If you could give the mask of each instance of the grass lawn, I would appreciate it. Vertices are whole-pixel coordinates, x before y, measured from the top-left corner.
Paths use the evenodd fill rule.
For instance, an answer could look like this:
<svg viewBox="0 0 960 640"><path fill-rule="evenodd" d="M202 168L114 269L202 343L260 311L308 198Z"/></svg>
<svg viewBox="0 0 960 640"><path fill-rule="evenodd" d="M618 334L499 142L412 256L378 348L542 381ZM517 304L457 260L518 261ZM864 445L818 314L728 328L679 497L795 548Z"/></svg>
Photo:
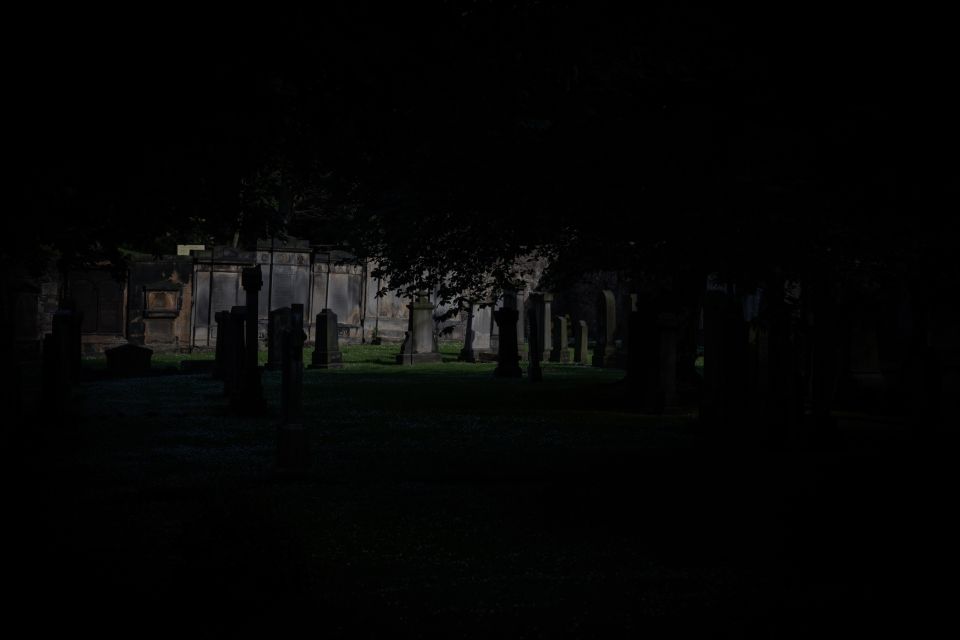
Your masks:
<svg viewBox="0 0 960 640"><path fill-rule="evenodd" d="M609 402L622 371L547 364L543 384L492 378L493 365L453 362L460 345L447 344L443 364L406 367L391 364L398 345L345 347L342 370L307 370L304 375L305 414L312 445L313 472L295 481L273 476L276 417L240 418L228 413L221 383L199 374L84 382L75 421L45 438L27 438L16 472L28 484L15 503L22 524L15 569L24 610L38 603L69 603L69 618L48 617L43 624L121 633L126 613L152 628L189 626L191 630L223 634L276 628L296 618L311 621L319 637L409 633L465 637L546 637L632 634L652 624L672 631L688 624L767 630L769 620L778 634L807 628L826 613L873 614L914 572L898 553L876 558L893 541L889 517L922 517L922 506L913 493L923 466L910 463L891 470L885 454L763 452L722 446L697 434L691 415L646 416L619 410ZM271 407L277 408L279 373L265 372L263 385ZM157 356L156 364L173 366L185 356Z"/></svg>

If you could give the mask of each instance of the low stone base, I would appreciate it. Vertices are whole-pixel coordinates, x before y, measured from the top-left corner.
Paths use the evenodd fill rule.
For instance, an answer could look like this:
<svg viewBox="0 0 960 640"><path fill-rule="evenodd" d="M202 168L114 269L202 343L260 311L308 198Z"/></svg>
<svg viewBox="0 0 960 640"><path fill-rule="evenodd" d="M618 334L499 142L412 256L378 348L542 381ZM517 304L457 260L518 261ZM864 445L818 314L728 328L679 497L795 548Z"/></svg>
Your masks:
<svg viewBox="0 0 960 640"><path fill-rule="evenodd" d="M338 351L322 352L314 351L311 362L307 369L319 369L342 368L342 352Z"/></svg>
<svg viewBox="0 0 960 640"><path fill-rule="evenodd" d="M625 368L617 352L613 349L608 349L605 351L594 350L592 365L596 367L605 368Z"/></svg>
<svg viewBox="0 0 960 640"><path fill-rule="evenodd" d="M438 363L442 362L441 353L429 352L427 353L399 354L396 357L396 364L411 365L429 363Z"/></svg>

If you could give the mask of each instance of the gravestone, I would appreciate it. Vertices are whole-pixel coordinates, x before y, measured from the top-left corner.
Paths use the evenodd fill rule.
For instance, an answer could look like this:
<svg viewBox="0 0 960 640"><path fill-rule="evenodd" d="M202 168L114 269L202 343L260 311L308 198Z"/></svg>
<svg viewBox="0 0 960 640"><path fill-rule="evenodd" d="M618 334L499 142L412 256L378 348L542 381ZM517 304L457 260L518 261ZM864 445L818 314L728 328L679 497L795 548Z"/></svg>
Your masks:
<svg viewBox="0 0 960 640"><path fill-rule="evenodd" d="M598 296L597 305L598 333L593 358L593 366L600 367L615 367L617 363L616 350L614 340L616 325L616 307L614 295L610 290L602 290Z"/></svg>
<svg viewBox="0 0 960 640"><path fill-rule="evenodd" d="M677 387L677 354L680 319L677 313L671 312L662 312L657 315L657 325L659 337L659 392L662 396L662 402L667 406L675 406L678 400Z"/></svg>
<svg viewBox="0 0 960 640"><path fill-rule="evenodd" d="M291 319L291 310L289 306L277 309L271 310L268 315L267 354L267 362L265 366L266 370L277 370L281 368L282 352L283 354L282 337L283 333L289 327Z"/></svg>
<svg viewBox="0 0 960 640"><path fill-rule="evenodd" d="M472 348L475 354L479 356L490 351L492 347L491 341L492 315L492 304L478 308L474 307L473 316L473 337Z"/></svg>
<svg viewBox="0 0 960 640"><path fill-rule="evenodd" d="M412 303L407 306L410 311L407 333L400 352L396 357L396 363L401 364L412 365L422 363L433 363L442 361L437 342L437 338L433 320L434 304L430 302L428 294L424 292L419 292Z"/></svg>
<svg viewBox="0 0 960 640"><path fill-rule="evenodd" d="M544 292L545 293L531 293L529 297L530 307L535 309L537 313L538 325L537 329L540 337L540 352L541 362L547 359L549 355L547 348L552 345L552 329L551 310L553 294Z"/></svg>
<svg viewBox="0 0 960 640"><path fill-rule="evenodd" d="M700 415L703 422L724 426L741 425L745 409L747 342L747 326L744 320L741 306L731 294L718 290L708 290L704 297L703 309L704 327L704 381Z"/></svg>
<svg viewBox="0 0 960 640"><path fill-rule="evenodd" d="M541 364L543 356L543 329L544 325L541 315L544 308L538 294L532 294L533 303L527 313L529 326L529 360L528 377L533 382L539 382L543 380Z"/></svg>
<svg viewBox="0 0 960 640"><path fill-rule="evenodd" d="M519 290L515 289L505 289L503 293L502 308L513 309L517 311L516 319L517 325L514 332L516 339L517 351L520 361L527 359L527 346L525 336L527 329L524 307L523 293Z"/></svg>
<svg viewBox="0 0 960 640"><path fill-rule="evenodd" d="M619 335L619 340L614 339L615 347L615 353L614 360L617 366L625 369L629 369L629 357L631 333L630 314L640 311L639 298L639 294L635 293L629 293L622 299L624 303L622 311L618 306L618 310L621 314L616 323L616 334Z"/></svg>
<svg viewBox="0 0 960 640"><path fill-rule="evenodd" d="M52 324L53 333L44 336L42 359L42 398L45 406L58 415L68 412L73 383L79 379L80 367L80 329L82 318L80 313L70 309L61 309L54 313Z"/></svg>
<svg viewBox="0 0 960 640"><path fill-rule="evenodd" d="M217 335L215 347L215 360L212 375L214 379L224 379L226 362L226 349L229 341L227 334L229 331L229 312L225 311L220 311L215 313L215 318L217 326Z"/></svg>
<svg viewBox="0 0 960 640"><path fill-rule="evenodd" d="M498 377L521 377L523 373L519 365L519 356L517 340L517 319L520 312L514 308L503 307L494 312L494 318L499 331L498 353L497 366L493 374Z"/></svg>
<svg viewBox="0 0 960 640"><path fill-rule="evenodd" d="M323 309L316 317L316 335L314 351L312 355L310 369L342 368L342 354L339 349L338 342L338 319L336 313L330 309Z"/></svg>
<svg viewBox="0 0 960 640"><path fill-rule="evenodd" d="M574 363L586 364L589 358L588 345L588 329L586 321L580 319L574 326Z"/></svg>
<svg viewBox="0 0 960 640"><path fill-rule="evenodd" d="M244 365L244 332L246 325L247 310L245 306L233 306L227 316L224 347L224 365L223 370L224 394L231 398L241 392L242 369Z"/></svg>
<svg viewBox="0 0 960 640"><path fill-rule="evenodd" d="M473 347L476 333L474 329L474 306L472 302L468 305L467 314L467 320L464 339L464 346L458 356L458 360L472 363L477 361Z"/></svg>
<svg viewBox="0 0 960 640"><path fill-rule="evenodd" d="M107 367L107 371L113 375L123 377L135 376L149 374L151 367L151 359L153 353L152 349L129 343L104 350Z"/></svg>
<svg viewBox="0 0 960 640"><path fill-rule="evenodd" d="M307 336L303 329L304 310L302 304L293 304L287 311L287 321L279 334L281 365L281 411L282 421L278 430L277 455L277 471L281 473L293 473L305 471L310 465L307 431L303 423L303 406L302 399L303 377L303 346Z"/></svg>
<svg viewBox="0 0 960 640"><path fill-rule="evenodd" d="M552 343L549 361L554 362L569 363L570 359L568 347L568 341L567 318L563 316L555 316L553 320Z"/></svg>
<svg viewBox="0 0 960 640"><path fill-rule="evenodd" d="M261 266L259 264L253 267L243 268L241 275L241 282L246 295L246 305L245 323L243 328L242 361L239 391L231 398L234 408L240 413L250 415L262 413L266 408L262 387L261 372L258 359L259 329L258 324L259 302L259 293L263 283Z"/></svg>

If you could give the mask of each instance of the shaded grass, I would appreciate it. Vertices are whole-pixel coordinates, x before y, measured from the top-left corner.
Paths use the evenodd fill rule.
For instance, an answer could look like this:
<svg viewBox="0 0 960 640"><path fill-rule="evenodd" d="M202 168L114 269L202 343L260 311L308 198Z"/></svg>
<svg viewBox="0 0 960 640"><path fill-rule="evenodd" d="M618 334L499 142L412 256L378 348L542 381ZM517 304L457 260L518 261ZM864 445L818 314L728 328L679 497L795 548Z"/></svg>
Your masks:
<svg viewBox="0 0 960 640"><path fill-rule="evenodd" d="M667 615L749 626L762 617L867 610L877 588L911 576L907 567L889 560L879 567L872 563L877 546L861 546L865 535L876 536L890 509L916 516L903 474L862 459L807 458L785 453L708 449L696 438L689 415L647 416L617 410L607 402L622 371L546 364L544 383L492 378L493 364L448 363L408 367L391 364L398 345L346 347L344 369L304 371L305 423L311 438L313 471L296 481L273 476L277 416L246 418L230 414L219 382L198 374L86 383L73 448L38 448L25 464L35 485L25 505L33 554L24 589L94 609L105 600L118 610L154 615L158 609L203 616L205 632L272 627L279 610L323 620L324 635L353 636L358 627L385 633L398 629L468 636L568 636L632 633ZM264 391L271 407L278 407L279 373L264 372ZM863 482L884 479L883 508Z"/></svg>

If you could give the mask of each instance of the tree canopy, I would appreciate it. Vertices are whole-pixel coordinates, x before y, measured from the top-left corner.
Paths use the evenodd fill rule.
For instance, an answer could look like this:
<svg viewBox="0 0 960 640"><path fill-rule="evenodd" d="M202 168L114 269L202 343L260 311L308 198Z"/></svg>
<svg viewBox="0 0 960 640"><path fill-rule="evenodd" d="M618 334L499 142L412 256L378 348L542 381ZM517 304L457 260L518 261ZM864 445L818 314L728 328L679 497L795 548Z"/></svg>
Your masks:
<svg viewBox="0 0 960 640"><path fill-rule="evenodd" d="M687 3L642 3L626 10L607 3L450 1L384 8L358 3L334 3L318 11L263 15L162 15L116 29L95 15L51 17L32 38L14 82L20 87L18 153L27 171L22 186L24 212L15 230L26 246L48 243L66 255L109 254L122 245L163 253L186 241L242 241L284 233L340 245L378 262L394 288L418 287L446 274L450 293L484 287L483 274L505 280L517 258L545 253L566 274L591 269L720 271L738 279L755 279L775 268L798 273L816 258L840 266L846 261L940 260L951 248L936 215L957 189L946 155L958 136L945 74L952 49L937 18L823 7L747 9L699 8Z"/></svg>

